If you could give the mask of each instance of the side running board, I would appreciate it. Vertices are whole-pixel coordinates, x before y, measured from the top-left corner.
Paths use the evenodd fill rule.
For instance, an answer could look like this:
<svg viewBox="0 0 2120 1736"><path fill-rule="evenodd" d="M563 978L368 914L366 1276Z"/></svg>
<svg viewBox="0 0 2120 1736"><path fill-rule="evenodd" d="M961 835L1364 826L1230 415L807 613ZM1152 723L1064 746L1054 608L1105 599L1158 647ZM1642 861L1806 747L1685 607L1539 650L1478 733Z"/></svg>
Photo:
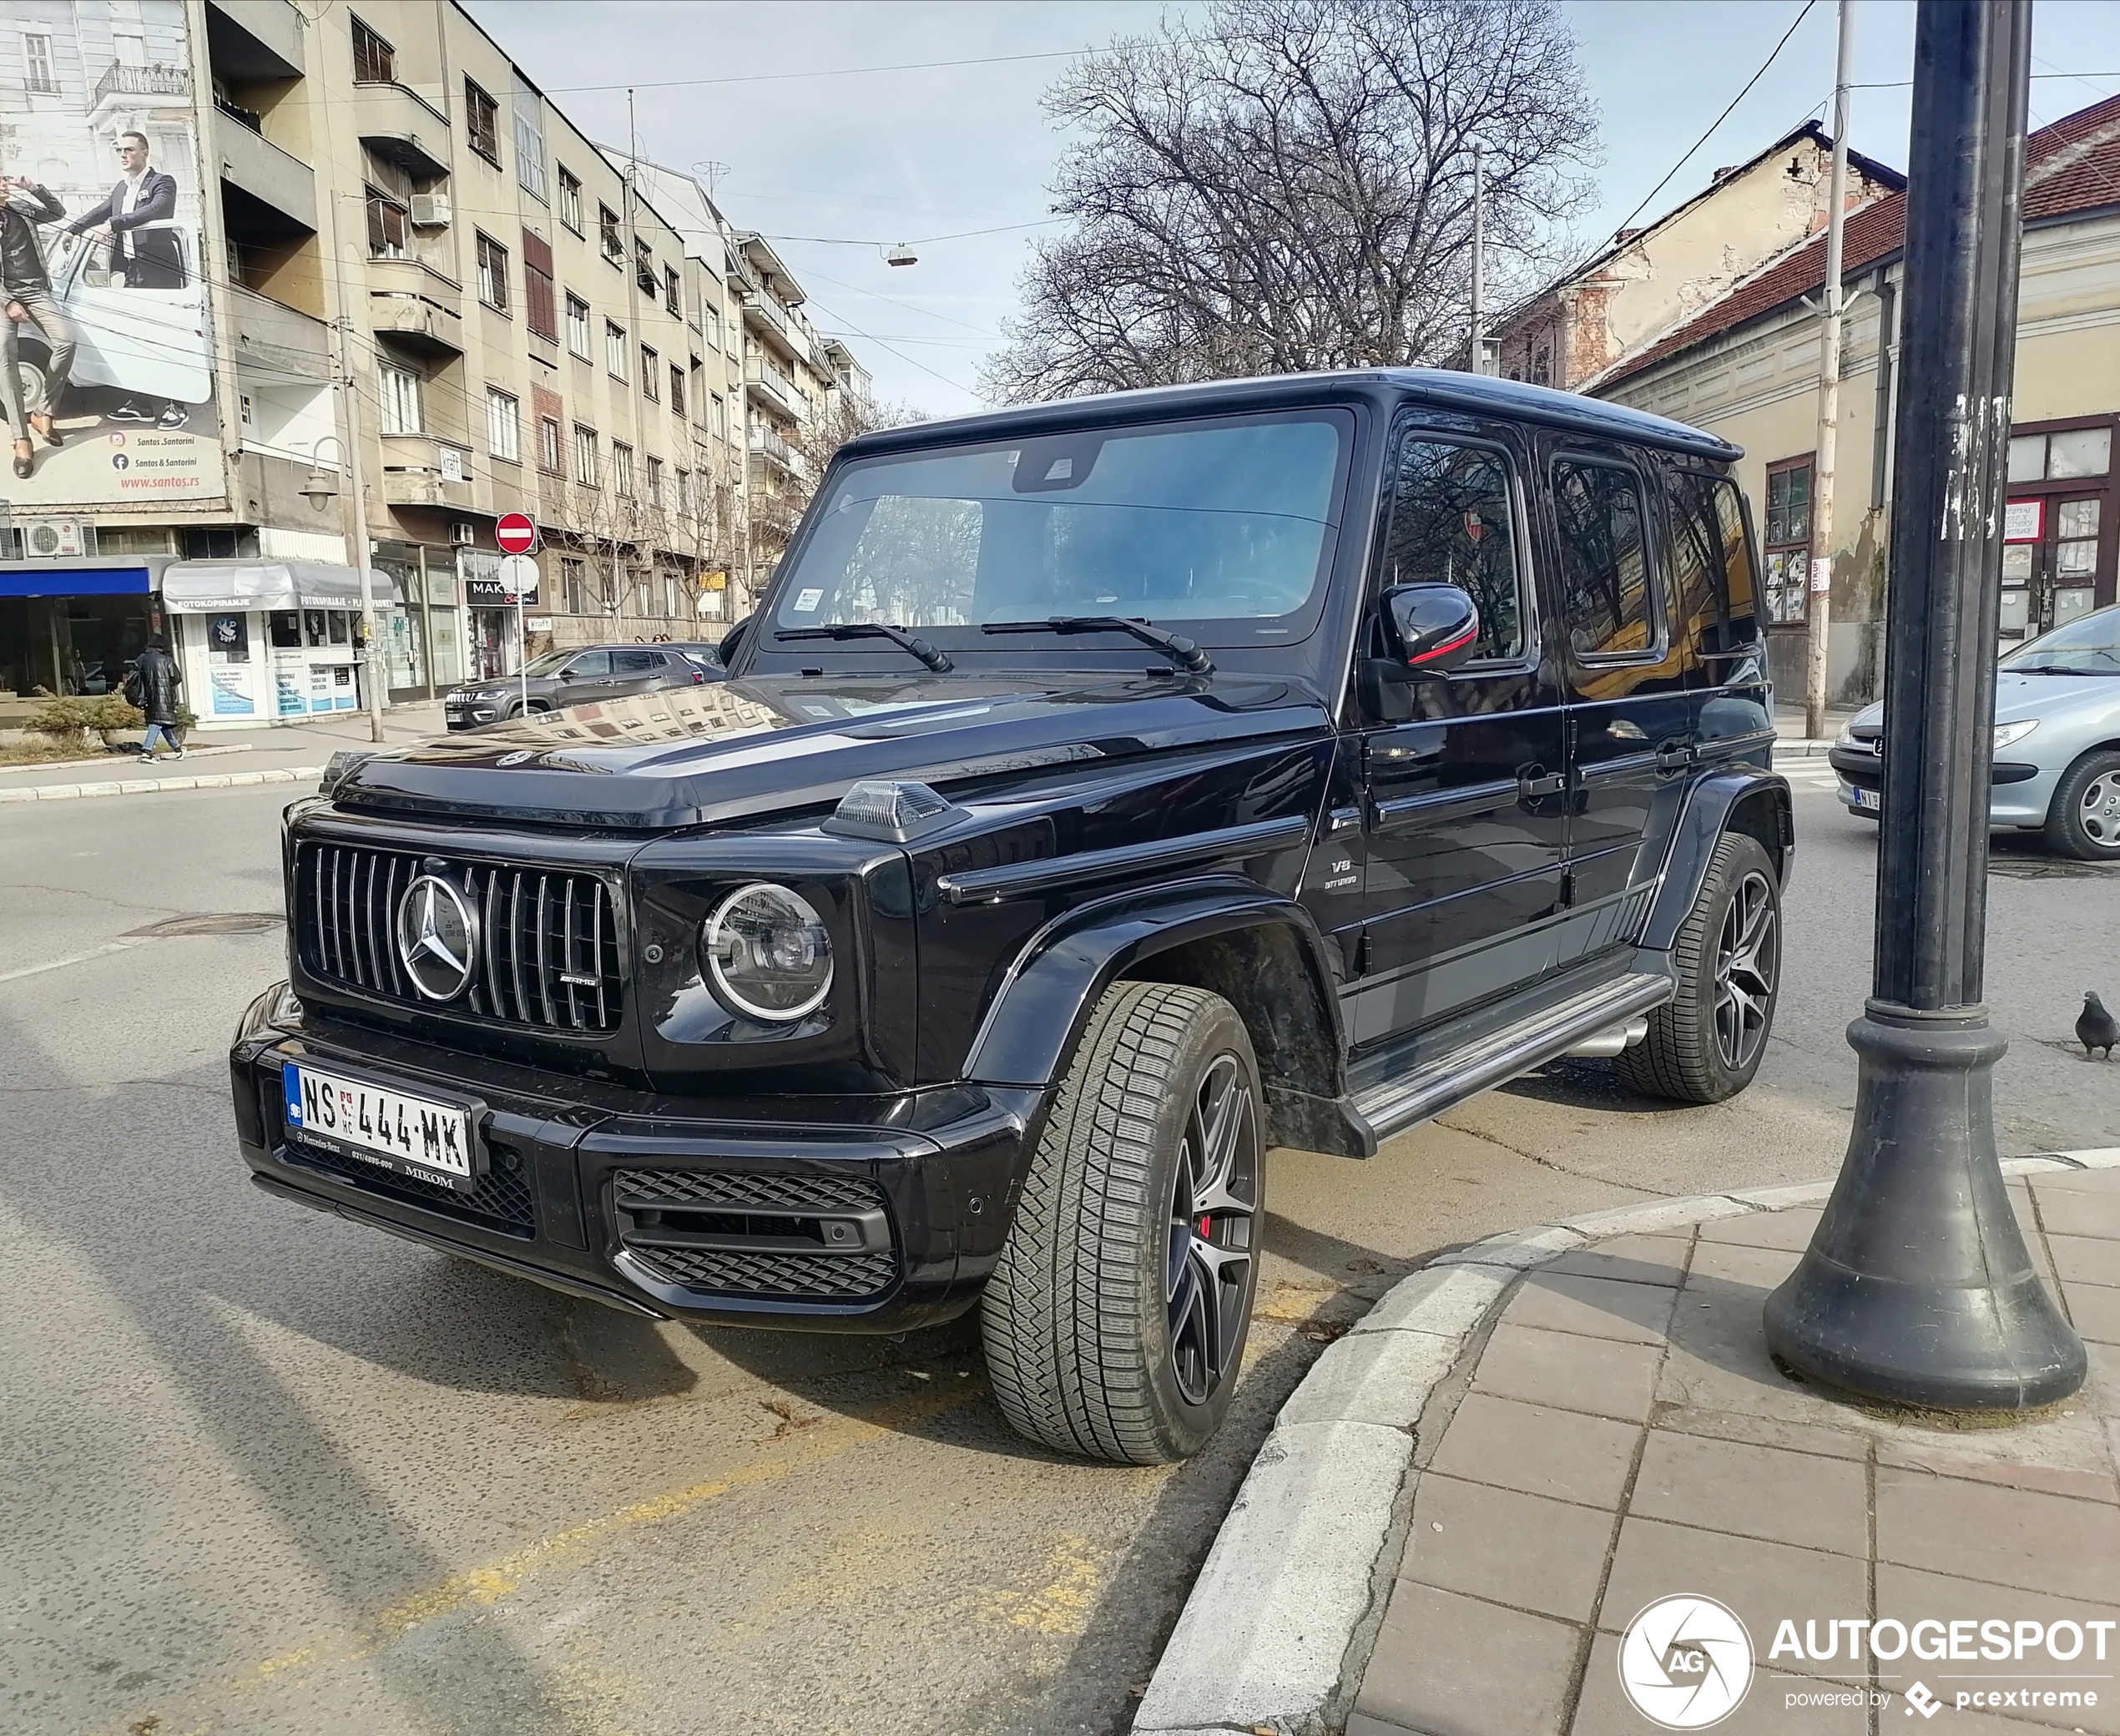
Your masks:
<svg viewBox="0 0 2120 1736"><path fill-rule="evenodd" d="M1674 983L1663 975L1638 973L1612 979L1455 1050L1424 1062L1408 1072L1381 1082L1355 1095L1353 1108L1381 1141L1564 1053L1580 1042L1659 1006L1673 993Z"/></svg>

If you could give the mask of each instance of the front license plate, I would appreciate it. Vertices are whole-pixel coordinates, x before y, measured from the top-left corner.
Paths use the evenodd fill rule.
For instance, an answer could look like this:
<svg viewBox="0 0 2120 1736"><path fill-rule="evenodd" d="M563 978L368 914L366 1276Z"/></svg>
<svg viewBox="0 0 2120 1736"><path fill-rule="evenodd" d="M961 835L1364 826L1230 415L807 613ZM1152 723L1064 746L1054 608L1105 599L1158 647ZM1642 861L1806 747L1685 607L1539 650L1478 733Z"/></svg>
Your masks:
<svg viewBox="0 0 2120 1736"><path fill-rule="evenodd" d="M1851 805L1859 810L1877 812L1881 812L1881 792L1850 786Z"/></svg>
<svg viewBox="0 0 2120 1736"><path fill-rule="evenodd" d="M353 1155L390 1170L471 1192L475 1185L472 1117L469 1110L412 1097L368 1082L346 1078L290 1061L282 1068L290 1135Z"/></svg>

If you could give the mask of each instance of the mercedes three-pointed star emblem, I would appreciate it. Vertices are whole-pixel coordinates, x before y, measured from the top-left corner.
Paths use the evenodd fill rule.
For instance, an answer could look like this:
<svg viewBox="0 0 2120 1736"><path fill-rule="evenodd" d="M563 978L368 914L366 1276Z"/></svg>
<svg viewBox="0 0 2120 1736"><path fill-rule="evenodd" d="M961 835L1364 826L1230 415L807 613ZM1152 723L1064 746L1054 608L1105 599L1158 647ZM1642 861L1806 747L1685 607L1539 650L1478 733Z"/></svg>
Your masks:
<svg viewBox="0 0 2120 1736"><path fill-rule="evenodd" d="M471 983L474 972L478 938L477 916L461 891L448 881L435 874L424 874L412 880L400 900L395 920L398 956L419 995L427 999L442 1002L457 997Z"/></svg>

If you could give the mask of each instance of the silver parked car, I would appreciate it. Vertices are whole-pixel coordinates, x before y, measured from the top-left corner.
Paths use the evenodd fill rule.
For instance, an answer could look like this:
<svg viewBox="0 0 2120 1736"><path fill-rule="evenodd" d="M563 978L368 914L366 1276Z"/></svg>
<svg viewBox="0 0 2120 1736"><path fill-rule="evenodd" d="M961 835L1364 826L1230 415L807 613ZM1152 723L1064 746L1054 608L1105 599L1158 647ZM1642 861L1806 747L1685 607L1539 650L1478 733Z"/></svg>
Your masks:
<svg viewBox="0 0 2120 1736"><path fill-rule="evenodd" d="M2120 861L2120 604L2088 613L2027 643L2002 661L1997 672L1991 814L1992 825L2042 830L2052 849L2083 860ZM1839 799L1850 811L1875 820L1881 810L1883 707L1876 704L1856 714L1829 752L1829 760L1840 778Z"/></svg>

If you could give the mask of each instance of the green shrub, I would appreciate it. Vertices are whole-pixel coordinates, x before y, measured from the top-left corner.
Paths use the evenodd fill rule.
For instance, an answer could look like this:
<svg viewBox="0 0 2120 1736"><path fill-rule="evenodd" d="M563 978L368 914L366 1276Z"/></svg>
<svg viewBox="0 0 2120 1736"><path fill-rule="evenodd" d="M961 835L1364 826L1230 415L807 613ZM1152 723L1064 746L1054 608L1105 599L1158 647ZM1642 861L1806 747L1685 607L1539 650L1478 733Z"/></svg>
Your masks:
<svg viewBox="0 0 2120 1736"><path fill-rule="evenodd" d="M48 699L32 713L26 726L32 731L56 740L78 744L86 749L98 739L120 734L139 734L146 727L144 714L125 700L122 693ZM188 730L196 724L196 717L188 706L179 704L177 712L179 730Z"/></svg>

